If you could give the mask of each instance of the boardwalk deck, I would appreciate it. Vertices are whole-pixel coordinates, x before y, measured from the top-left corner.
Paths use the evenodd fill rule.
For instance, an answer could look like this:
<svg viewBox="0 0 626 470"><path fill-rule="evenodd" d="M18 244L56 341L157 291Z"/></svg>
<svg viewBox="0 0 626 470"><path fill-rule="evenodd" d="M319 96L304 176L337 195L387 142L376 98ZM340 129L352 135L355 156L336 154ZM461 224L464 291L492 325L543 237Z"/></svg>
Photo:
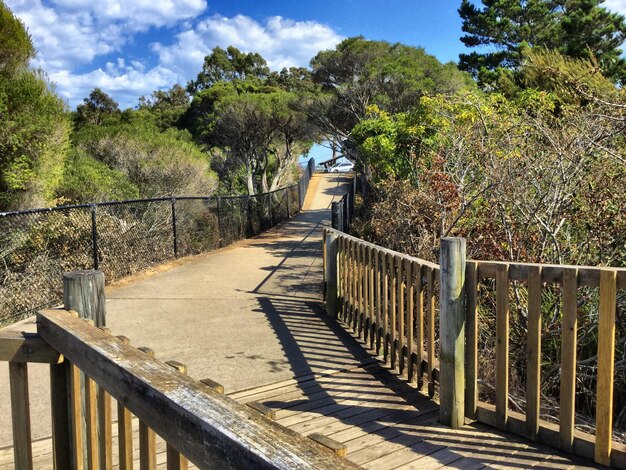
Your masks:
<svg viewBox="0 0 626 470"><path fill-rule="evenodd" d="M449 468L469 469L492 468L595 468L587 461L560 453L554 449L520 439L478 423L471 424L457 431L438 424L439 413L437 404L379 363L324 376L311 376L235 393L230 397L243 402L258 401L275 410L277 422L305 435L319 433L347 446L347 458L361 467L375 469L426 469Z"/></svg>
<svg viewBox="0 0 626 470"><path fill-rule="evenodd" d="M162 359L176 359L189 365L189 375L197 379L209 377L225 385L232 398L242 402L257 401L275 410L277 422L305 435L319 433L347 446L347 458L360 466L379 470L395 468L585 468L593 464L476 423L455 431L438 424L439 412L437 404L370 356L340 325L324 316L320 299L321 271L321 229L328 224L328 204L338 193L336 183L323 179L314 204L308 203L307 211L271 232L219 252L196 258L178 268L117 290L109 295L107 320L114 334L126 334L134 345L149 345ZM49 435L49 422L42 418L49 405L47 381L31 381L31 405L43 407L32 409L34 433L37 437ZM34 469L51 469L51 440L44 437L33 444ZM13 469L11 447L0 448L0 469ZM158 468L165 468L165 443L158 439ZM10 443L10 427L0 426L0 446ZM134 421L134 457L138 458L138 424ZM0 400L0 416L9 416L8 403ZM114 424L113 450L117 449L117 428ZM34 366L32 372L45 376L45 370L37 371ZM0 387L0 398L7 393Z"/></svg>

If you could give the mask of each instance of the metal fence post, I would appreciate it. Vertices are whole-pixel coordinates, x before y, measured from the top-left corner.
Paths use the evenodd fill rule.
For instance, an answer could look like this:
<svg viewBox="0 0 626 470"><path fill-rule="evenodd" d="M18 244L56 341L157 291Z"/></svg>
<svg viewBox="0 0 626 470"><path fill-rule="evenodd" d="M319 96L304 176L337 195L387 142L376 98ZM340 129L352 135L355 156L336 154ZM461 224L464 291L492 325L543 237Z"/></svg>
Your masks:
<svg viewBox="0 0 626 470"><path fill-rule="evenodd" d="M249 237L254 235L253 234L252 213L252 198L248 195L246 200L247 202L247 207L248 223Z"/></svg>
<svg viewBox="0 0 626 470"><path fill-rule="evenodd" d="M462 238L443 238L441 240L440 255L440 422L455 429L464 425L465 407L465 309L466 240Z"/></svg>
<svg viewBox="0 0 626 470"><path fill-rule="evenodd" d="M291 218L291 213L290 194L290 189L288 188L284 190L286 191L287 210L288 214L288 218Z"/></svg>
<svg viewBox="0 0 626 470"><path fill-rule="evenodd" d="M177 259L178 256L178 249L177 226L177 221L176 202L176 198L172 198L171 201L172 223L173 237L173 244L174 254Z"/></svg>
<svg viewBox="0 0 626 470"><path fill-rule="evenodd" d="M301 180L299 180L298 183L298 203L299 211L303 210L302 209L302 193L301 184Z"/></svg>
<svg viewBox="0 0 626 470"><path fill-rule="evenodd" d="M337 230L341 230L340 223L340 203L338 202L332 202L331 205L331 226L332 228Z"/></svg>
<svg viewBox="0 0 626 470"><path fill-rule="evenodd" d="M219 238L218 245L221 249L222 245L222 231L221 210L221 197L217 197L217 208L218 230L218 236Z"/></svg>
<svg viewBox="0 0 626 470"><path fill-rule="evenodd" d="M91 206L91 221L92 227L91 233L92 245L93 267L95 270L99 269L98 245L97 228L97 217L96 215L97 207L94 203Z"/></svg>

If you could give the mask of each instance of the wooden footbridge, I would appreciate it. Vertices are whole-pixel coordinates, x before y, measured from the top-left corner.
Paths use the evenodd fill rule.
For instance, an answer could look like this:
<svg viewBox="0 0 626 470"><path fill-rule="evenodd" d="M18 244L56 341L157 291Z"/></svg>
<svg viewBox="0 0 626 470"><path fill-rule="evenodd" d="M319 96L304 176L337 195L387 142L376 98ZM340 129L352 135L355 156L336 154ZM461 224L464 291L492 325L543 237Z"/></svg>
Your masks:
<svg viewBox="0 0 626 470"><path fill-rule="evenodd" d="M463 240L442 239L440 265L381 248L330 228L329 201L338 197L318 180L307 197L326 195L321 210L309 201L306 210L271 233L190 262L196 269L181 266L110 295L106 316L102 274L88 271L65 277L65 309L40 311L34 331L0 331L0 360L8 362L11 410L2 414L2 425L12 427L12 444L0 449L0 468L180 469L189 468L379 468L564 468L605 466L626 468L626 447L613 439L612 411L616 296L626 288L626 269L536 265L465 260ZM599 319L598 382L595 436L575 428L577 288L584 286L599 289ZM540 415L541 291L548 283L562 285L564 318L559 425L544 421ZM509 286L518 280L528 283L528 362L525 413L509 407ZM478 401L478 307L483 289L493 289L497 325L495 402ZM187 317L168 314L149 327L128 310L128 304L167 308L190 305L197 318L185 335L188 347L177 348L179 361L161 361L152 350L169 350L167 340ZM32 436L46 427L41 415L31 413L41 377L28 376L29 365L49 368L49 436ZM214 297L200 284L204 297L190 298L192 286L201 282L198 273L223 281ZM238 360L238 350L248 353L245 365L219 369L212 360ZM259 275L230 276L223 266L229 263L259 271ZM214 311L221 302L240 302L237 317ZM206 357L210 366L200 372L182 365ZM271 267L257 257L255 249L269 251L277 261ZM151 286L159 294L142 299L141 292ZM219 316L233 326L214 329ZM201 347L193 343L198 330L204 333ZM136 348L136 341L148 341L150 347ZM323 272L325 303L320 302ZM198 380L197 375L210 373L211 379ZM229 295L229 283L240 286Z"/></svg>

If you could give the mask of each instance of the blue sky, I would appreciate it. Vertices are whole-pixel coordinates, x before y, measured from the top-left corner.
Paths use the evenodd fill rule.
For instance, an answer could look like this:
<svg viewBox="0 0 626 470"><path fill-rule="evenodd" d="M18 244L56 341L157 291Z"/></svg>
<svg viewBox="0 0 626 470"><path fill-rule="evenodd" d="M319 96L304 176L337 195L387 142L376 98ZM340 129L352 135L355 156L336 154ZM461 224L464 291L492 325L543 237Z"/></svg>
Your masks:
<svg viewBox="0 0 626 470"><path fill-rule="evenodd" d="M459 53L465 49L459 40L461 33L461 22L456 11L460 0L190 0L6 0L7 4L28 27L38 53L32 64L42 68L56 85L58 91L73 108L95 87L100 87L116 99L122 107L135 106L139 96L170 87L175 83L184 84L195 76L201 68L203 58L213 47L233 45L247 52L260 52L272 68L278 70L284 66L305 66L318 50L332 48L345 37L362 35L366 38L422 46L441 61L456 61ZM607 0L604 6L626 14L626 0Z"/></svg>

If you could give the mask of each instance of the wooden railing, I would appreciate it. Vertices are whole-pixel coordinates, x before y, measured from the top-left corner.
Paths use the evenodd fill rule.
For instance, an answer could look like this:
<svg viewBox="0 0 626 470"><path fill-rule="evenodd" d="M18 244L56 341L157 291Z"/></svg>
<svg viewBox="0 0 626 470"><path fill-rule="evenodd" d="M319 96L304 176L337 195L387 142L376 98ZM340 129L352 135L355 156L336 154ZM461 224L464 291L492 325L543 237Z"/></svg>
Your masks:
<svg viewBox="0 0 626 470"><path fill-rule="evenodd" d="M38 461L38 465L53 466L57 469L109 469L116 465L121 469L132 469L137 456L133 454L133 439L139 440L139 469L155 469L157 465L157 438L164 440L168 470L188 468L188 459L199 468L328 468L347 469L356 467L340 456L346 449L329 449L329 444L315 436L302 436L272 421L272 411L259 404L241 404L224 395L223 387L212 380L197 381L186 375L186 367L177 361L158 361L150 348L134 348L126 337L114 337L106 327L95 327L93 321L74 311L57 309L40 311L37 316L37 333L0 332L0 361L9 362L10 378L14 463L16 470L34 469L29 402L28 362L50 363L50 387L52 423L51 462ZM78 281L66 286L66 301L82 307L82 315L97 316L103 297L97 293L101 272L89 271L65 276ZM114 439L113 416L116 407L118 440ZM133 414L139 421L138 433L132 429ZM117 453L112 447L117 442Z"/></svg>
<svg viewBox="0 0 626 470"><path fill-rule="evenodd" d="M442 239L439 265L388 250L335 230L326 229L323 238L325 287L328 314L335 317L349 327L393 368L421 387L423 373L428 377L428 392L432 398L436 383L439 387L440 421L453 427L464 426L466 417L594 460L598 463L626 469L626 447L613 439L613 403L616 307L618 291L626 289L626 269L547 265L466 260L464 239ZM595 436L575 429L577 319L579 300L578 288L583 286L599 288L596 415ZM559 425L540 419L541 345L541 298L543 289L555 286L562 292L562 337L560 341L560 376ZM510 297L514 291L513 281L524 281L527 291L527 352L525 413L510 410L509 374ZM491 308L495 309L495 405L478 400L479 310L484 312ZM480 302L486 298L493 300L487 305ZM489 297L487 289L494 289Z"/></svg>
<svg viewBox="0 0 626 470"><path fill-rule="evenodd" d="M324 236L324 268L327 290L326 296L329 313L348 326L375 351L383 356L384 360L404 374L421 389L426 383L429 396L434 396L439 372L435 349L436 344L437 290L439 268L436 264L377 246L335 230L326 230Z"/></svg>

